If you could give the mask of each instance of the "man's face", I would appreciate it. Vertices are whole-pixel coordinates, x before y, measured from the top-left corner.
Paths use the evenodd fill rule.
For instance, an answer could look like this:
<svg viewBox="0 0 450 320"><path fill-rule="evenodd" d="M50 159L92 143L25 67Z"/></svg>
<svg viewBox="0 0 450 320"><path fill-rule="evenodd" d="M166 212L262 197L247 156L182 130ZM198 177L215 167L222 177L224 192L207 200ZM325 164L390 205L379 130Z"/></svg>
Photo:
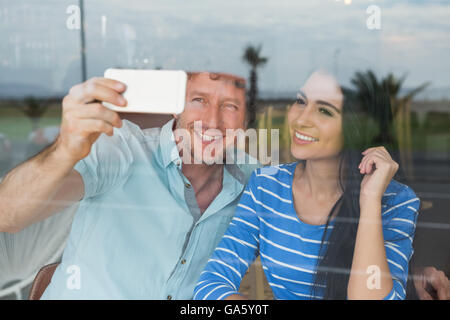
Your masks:
<svg viewBox="0 0 450 320"><path fill-rule="evenodd" d="M177 124L176 129L184 129L189 132L190 138L191 163L193 163L195 158L196 163L212 163L215 158L220 155L216 154L219 149L225 158L225 150L232 141L228 141L225 137L227 129L245 129L245 123L246 106L245 97L245 89L236 87L234 80L230 78L222 76L218 79L212 80L208 72L193 75L188 81L186 95L186 103L184 111L176 117Z"/></svg>

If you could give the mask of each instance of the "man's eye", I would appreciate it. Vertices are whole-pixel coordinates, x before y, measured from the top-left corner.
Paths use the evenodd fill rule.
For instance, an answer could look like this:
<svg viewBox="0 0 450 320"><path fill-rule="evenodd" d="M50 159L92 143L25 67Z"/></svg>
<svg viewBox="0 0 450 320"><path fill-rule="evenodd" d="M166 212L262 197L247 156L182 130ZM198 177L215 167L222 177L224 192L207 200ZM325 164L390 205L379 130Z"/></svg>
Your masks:
<svg viewBox="0 0 450 320"><path fill-rule="evenodd" d="M202 98L195 98L191 100L194 102L198 102L203 103L204 101L204 99Z"/></svg>
<svg viewBox="0 0 450 320"><path fill-rule="evenodd" d="M224 106L228 109L232 110L236 110L239 108L235 105L231 104L225 104Z"/></svg>
<svg viewBox="0 0 450 320"><path fill-rule="evenodd" d="M305 104L306 106L306 104L305 100L301 98L297 98L295 102L296 102L296 104L304 106Z"/></svg>

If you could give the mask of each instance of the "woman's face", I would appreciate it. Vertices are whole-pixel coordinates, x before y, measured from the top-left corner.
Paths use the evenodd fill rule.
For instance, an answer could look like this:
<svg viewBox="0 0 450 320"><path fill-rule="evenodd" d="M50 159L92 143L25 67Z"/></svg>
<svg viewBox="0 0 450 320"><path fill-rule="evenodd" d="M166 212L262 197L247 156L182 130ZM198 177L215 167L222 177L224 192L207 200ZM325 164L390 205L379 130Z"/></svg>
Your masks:
<svg viewBox="0 0 450 320"><path fill-rule="evenodd" d="M307 160L313 160L330 158L338 156L343 146L342 121L342 111L343 95L339 85L334 77L321 71L312 74L297 94L297 100L291 107L288 113L288 120L290 129L291 141L291 153L296 159Z"/></svg>

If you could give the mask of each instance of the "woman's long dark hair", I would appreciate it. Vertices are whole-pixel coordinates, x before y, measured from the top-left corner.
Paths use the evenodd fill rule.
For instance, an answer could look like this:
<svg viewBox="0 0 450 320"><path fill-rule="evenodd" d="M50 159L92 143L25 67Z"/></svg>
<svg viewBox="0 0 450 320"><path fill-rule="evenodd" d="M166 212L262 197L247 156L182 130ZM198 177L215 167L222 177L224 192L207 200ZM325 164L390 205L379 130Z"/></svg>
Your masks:
<svg viewBox="0 0 450 320"><path fill-rule="evenodd" d="M383 133L378 132L380 127L377 123L378 119L374 119L371 108L386 108L390 111L390 102L388 92L384 90L372 90L369 83L365 92L342 88L344 97L343 102L342 124L344 143L340 156L339 171L339 183L343 194L329 214L321 244L314 285L312 289L312 296L323 296L323 299L346 299L348 284L352 262L360 213L359 199L361 182L363 177L360 173L358 167L362 159L362 152L366 149L375 145L380 145L379 136Z"/></svg>

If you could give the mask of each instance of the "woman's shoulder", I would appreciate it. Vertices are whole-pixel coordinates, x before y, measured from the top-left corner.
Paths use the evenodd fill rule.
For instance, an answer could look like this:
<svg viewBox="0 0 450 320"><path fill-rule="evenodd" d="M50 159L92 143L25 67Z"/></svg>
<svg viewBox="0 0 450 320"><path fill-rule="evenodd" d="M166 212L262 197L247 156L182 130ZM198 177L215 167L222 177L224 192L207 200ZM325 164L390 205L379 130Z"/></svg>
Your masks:
<svg viewBox="0 0 450 320"><path fill-rule="evenodd" d="M252 177L253 183L263 184L272 182L277 183L281 185L290 186L295 169L298 162L289 163L269 166L264 166L257 169L253 171Z"/></svg>
<svg viewBox="0 0 450 320"><path fill-rule="evenodd" d="M404 184L392 179L383 195L382 200L382 213L383 217L388 217L397 213L404 210L412 211L417 214L420 204L420 200L412 188Z"/></svg>
<svg viewBox="0 0 450 320"><path fill-rule="evenodd" d="M413 189L407 185L400 182L396 180L392 179L387 188L383 196L383 198L391 197L391 199L400 200L406 200L414 198L418 198L417 197Z"/></svg>
<svg viewBox="0 0 450 320"><path fill-rule="evenodd" d="M417 220L419 214L420 200L416 195L412 188L393 179L388 186L382 200L382 211L383 231L385 242L392 244L396 240L409 239L412 243Z"/></svg>

